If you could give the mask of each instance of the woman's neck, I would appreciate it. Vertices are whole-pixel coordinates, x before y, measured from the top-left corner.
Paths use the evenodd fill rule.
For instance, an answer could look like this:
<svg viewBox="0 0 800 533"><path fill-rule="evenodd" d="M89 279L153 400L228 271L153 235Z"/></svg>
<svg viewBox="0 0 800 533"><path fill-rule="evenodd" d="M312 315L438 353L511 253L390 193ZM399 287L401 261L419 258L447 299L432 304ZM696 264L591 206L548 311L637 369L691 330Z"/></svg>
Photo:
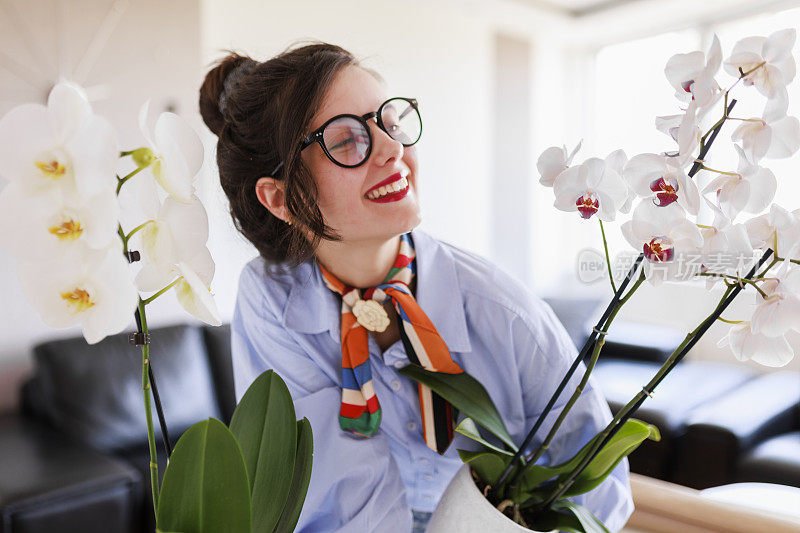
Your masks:
<svg viewBox="0 0 800 533"><path fill-rule="evenodd" d="M399 252L400 235L385 241L364 241L347 243L331 241L322 241L316 251L317 260L339 280L349 286L359 288L373 287L382 283L392 267Z"/></svg>

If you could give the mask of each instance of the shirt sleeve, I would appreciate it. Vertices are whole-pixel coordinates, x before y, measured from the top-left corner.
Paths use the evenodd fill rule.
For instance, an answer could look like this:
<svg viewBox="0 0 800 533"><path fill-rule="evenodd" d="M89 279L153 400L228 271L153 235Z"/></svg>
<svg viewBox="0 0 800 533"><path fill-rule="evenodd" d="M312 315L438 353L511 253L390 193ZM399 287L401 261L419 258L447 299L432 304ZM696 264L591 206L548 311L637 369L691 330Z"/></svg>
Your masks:
<svg viewBox="0 0 800 533"><path fill-rule="evenodd" d="M396 463L390 451L385 434L381 432L370 438L354 438L340 429L338 418L341 401L341 388L308 355L294 337L295 333L283 327L276 311L279 305L272 301L265 289L266 278L250 264L242 272L231 328L232 357L237 403L255 378L268 369L272 369L284 380L293 398L297 419L307 418L312 428L314 445L312 472L306 499L295 530L300 533L370 531L407 533L411 530L412 514L406 499L405 489Z"/></svg>
<svg viewBox="0 0 800 533"><path fill-rule="evenodd" d="M523 320L515 320L513 326L515 343L526 415L526 426L529 430L536 421L577 355L577 350L563 326L546 303L532 295L532 312ZM558 464L570 458L595 435L603 429L612 419L608 405L594 378L590 377L583 392L565 418L543 459L545 464ZM629 519L634 507L630 490L628 461L625 457L600 485L591 491L569 499L585 506L613 532L621 530ZM536 449L544 439L582 378L587 367L581 363L543 423L534 440L532 448Z"/></svg>

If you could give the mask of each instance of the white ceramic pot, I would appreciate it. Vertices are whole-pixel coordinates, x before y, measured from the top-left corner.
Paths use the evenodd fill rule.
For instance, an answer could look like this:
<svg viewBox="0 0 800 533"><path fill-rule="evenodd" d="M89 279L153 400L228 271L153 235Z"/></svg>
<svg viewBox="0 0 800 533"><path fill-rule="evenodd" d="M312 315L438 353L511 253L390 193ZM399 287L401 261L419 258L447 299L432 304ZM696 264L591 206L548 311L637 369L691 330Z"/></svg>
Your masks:
<svg viewBox="0 0 800 533"><path fill-rule="evenodd" d="M525 532L529 533L533 531L516 523L497 510L483 495L475 484L470 472L469 464L465 463L457 472L445 491L432 515L425 533L516 533Z"/></svg>

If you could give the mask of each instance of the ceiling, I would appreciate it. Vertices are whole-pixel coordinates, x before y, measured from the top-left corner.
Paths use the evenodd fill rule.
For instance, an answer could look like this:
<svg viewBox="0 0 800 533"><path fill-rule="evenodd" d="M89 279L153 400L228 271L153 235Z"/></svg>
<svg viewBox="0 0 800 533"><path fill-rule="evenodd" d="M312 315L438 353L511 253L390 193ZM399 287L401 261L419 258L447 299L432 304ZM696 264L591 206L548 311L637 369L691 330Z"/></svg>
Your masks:
<svg viewBox="0 0 800 533"><path fill-rule="evenodd" d="M568 16L578 17L598 13L605 10L622 6L639 1L640 0L513 0L524 5L555 11Z"/></svg>

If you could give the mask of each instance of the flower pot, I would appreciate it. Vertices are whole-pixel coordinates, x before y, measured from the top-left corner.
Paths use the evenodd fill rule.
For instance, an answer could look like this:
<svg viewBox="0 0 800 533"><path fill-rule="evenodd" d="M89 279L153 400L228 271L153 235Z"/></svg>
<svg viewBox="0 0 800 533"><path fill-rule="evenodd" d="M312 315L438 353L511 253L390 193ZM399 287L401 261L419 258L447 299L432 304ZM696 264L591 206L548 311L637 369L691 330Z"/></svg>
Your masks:
<svg viewBox="0 0 800 533"><path fill-rule="evenodd" d="M457 472L445 491L432 515L425 533L516 533L533 531L514 522L496 509L483 495L475 484L470 471L469 465L465 463Z"/></svg>

